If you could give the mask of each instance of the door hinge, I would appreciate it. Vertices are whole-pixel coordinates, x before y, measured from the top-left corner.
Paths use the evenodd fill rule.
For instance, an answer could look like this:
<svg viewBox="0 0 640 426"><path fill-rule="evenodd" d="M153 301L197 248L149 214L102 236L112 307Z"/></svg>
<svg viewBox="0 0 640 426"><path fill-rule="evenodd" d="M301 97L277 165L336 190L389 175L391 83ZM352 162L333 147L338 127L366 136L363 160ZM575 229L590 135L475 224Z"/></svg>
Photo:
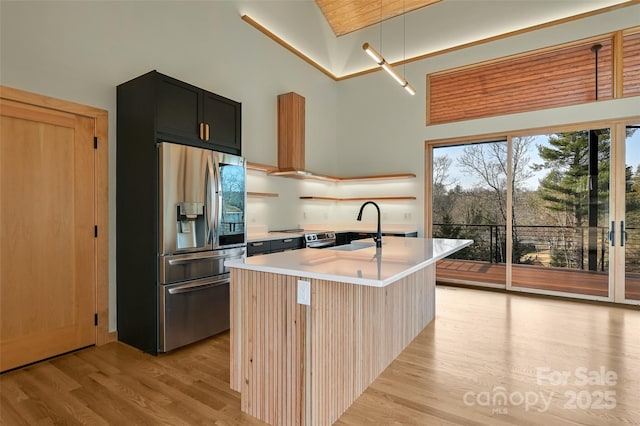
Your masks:
<svg viewBox="0 0 640 426"><path fill-rule="evenodd" d="M97 326L98 324L98 315L96 312L94 315L94 325Z"/></svg>
<svg viewBox="0 0 640 426"><path fill-rule="evenodd" d="M98 147L98 137L96 136L94 136L94 149L97 149Z"/></svg>
<svg viewBox="0 0 640 426"><path fill-rule="evenodd" d="M97 238L98 236L98 226L96 225L94 225L94 238Z"/></svg>

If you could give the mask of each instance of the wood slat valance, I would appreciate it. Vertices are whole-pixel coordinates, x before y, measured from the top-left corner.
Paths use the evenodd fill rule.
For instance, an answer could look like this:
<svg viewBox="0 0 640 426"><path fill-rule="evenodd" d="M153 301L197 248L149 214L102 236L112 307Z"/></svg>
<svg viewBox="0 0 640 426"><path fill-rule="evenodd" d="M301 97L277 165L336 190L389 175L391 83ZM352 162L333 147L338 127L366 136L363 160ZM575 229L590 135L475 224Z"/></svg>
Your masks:
<svg viewBox="0 0 640 426"><path fill-rule="evenodd" d="M623 38L623 96L631 96L640 95L640 32L627 35Z"/></svg>
<svg viewBox="0 0 640 426"><path fill-rule="evenodd" d="M612 37L599 40L563 48L468 68L461 70L427 75L427 124L436 124L515 113L578 104L596 100L596 82L595 55L591 47L597 44L603 45L598 54L598 100L613 98L613 84Z"/></svg>

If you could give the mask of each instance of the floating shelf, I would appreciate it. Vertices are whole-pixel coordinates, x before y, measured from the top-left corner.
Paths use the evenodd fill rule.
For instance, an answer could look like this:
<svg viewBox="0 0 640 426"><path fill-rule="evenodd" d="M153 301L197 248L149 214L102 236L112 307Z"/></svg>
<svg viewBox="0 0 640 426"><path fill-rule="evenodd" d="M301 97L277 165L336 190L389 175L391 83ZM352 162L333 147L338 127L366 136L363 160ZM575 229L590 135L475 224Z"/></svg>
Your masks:
<svg viewBox="0 0 640 426"><path fill-rule="evenodd" d="M417 176L412 173L399 173L397 174L375 175L369 176L349 177L339 178L340 182L357 181L377 180L398 179L405 179L414 178Z"/></svg>
<svg viewBox="0 0 640 426"><path fill-rule="evenodd" d="M263 198L272 197L279 197L279 194L275 193L259 192L247 192L247 196L250 197L259 197Z"/></svg>
<svg viewBox="0 0 640 426"><path fill-rule="evenodd" d="M279 169L267 173L268 175L298 179L310 179L337 182L341 179L336 177L314 173L309 171L292 169Z"/></svg>
<svg viewBox="0 0 640 426"><path fill-rule="evenodd" d="M279 169L278 168L274 166L257 163L249 162L247 162L247 169L259 171L268 172L276 171Z"/></svg>
<svg viewBox="0 0 640 426"><path fill-rule="evenodd" d="M339 197L317 196L301 196L300 199L307 200L314 200L337 201L362 201L371 200L386 201L409 200L416 200L416 196L383 196L361 197Z"/></svg>
<svg viewBox="0 0 640 426"><path fill-rule="evenodd" d="M247 168L251 170L263 171L273 176L287 177L301 179L312 179L337 182L351 182L376 180L407 179L414 178L417 176L412 173L404 173L362 176L350 177L339 177L324 175L302 170L288 169L282 170L275 166L261 164L257 163L247 162Z"/></svg>

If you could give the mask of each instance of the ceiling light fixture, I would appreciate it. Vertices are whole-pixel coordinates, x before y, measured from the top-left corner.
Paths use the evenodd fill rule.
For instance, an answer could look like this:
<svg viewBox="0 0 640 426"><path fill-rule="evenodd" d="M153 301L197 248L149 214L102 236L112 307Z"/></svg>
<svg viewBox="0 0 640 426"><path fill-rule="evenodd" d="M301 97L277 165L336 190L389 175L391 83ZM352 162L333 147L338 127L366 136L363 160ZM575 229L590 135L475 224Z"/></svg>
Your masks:
<svg viewBox="0 0 640 426"><path fill-rule="evenodd" d="M409 93L412 95L415 95L415 90L407 81L407 80L400 76L390 64L368 43L364 43L362 47L369 56L381 67Z"/></svg>
<svg viewBox="0 0 640 426"><path fill-rule="evenodd" d="M365 52L411 95L415 95L415 90L404 77L399 75L392 66L392 65L385 60L383 56L374 49L369 43L365 42L362 47ZM403 34L405 46L402 48L406 48L406 12L403 0ZM379 9L380 7L380 45L382 45L382 0L380 0Z"/></svg>

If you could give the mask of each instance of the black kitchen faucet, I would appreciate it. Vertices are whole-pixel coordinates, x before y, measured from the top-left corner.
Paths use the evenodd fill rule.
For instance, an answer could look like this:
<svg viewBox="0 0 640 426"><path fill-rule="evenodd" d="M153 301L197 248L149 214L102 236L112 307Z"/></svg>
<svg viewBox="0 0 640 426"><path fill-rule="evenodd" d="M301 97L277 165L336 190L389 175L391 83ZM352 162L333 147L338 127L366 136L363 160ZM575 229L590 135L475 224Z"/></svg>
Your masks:
<svg viewBox="0 0 640 426"><path fill-rule="evenodd" d="M380 214L380 208L375 202L371 201L366 201L361 207L356 220L361 221L362 217L362 213L364 208L368 203L374 205L377 210L377 234L372 236L376 244L376 247L382 247L381 219Z"/></svg>

